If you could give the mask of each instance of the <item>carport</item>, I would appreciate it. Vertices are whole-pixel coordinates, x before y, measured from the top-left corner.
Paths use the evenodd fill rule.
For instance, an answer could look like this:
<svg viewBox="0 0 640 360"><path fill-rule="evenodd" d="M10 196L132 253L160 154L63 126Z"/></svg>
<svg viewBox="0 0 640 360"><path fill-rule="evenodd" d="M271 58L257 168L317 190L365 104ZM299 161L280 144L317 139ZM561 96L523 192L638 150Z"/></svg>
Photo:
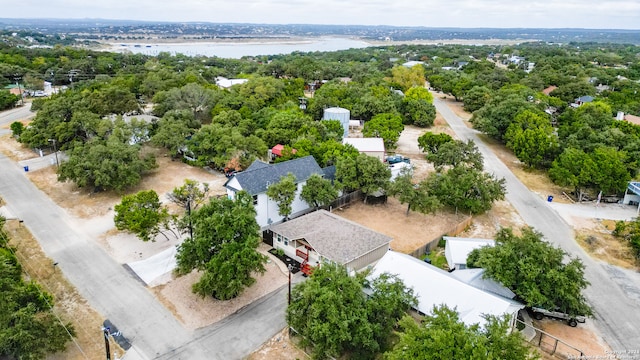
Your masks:
<svg viewBox="0 0 640 360"><path fill-rule="evenodd" d="M640 213L640 182L629 182L623 199L623 204L632 205L637 205L637 213Z"/></svg>

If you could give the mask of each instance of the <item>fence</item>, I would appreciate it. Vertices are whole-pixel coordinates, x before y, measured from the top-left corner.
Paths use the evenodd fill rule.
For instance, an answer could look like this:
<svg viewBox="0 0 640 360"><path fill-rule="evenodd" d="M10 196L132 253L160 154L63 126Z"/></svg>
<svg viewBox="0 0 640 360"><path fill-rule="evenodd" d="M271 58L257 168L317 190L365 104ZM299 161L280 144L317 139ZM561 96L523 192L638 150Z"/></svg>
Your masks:
<svg viewBox="0 0 640 360"><path fill-rule="evenodd" d="M542 351L554 357L561 359L586 359L584 352L570 345L548 333L531 325L526 323L519 319L516 319L515 326L520 327L525 327L535 331L535 336L533 336L529 342L537 347Z"/></svg>
<svg viewBox="0 0 640 360"><path fill-rule="evenodd" d="M340 197L332 202L329 206L323 207L326 210L330 211L334 209L341 208L351 203L352 202L357 201L362 199L362 193L359 189L355 191L347 194Z"/></svg>
<svg viewBox="0 0 640 360"><path fill-rule="evenodd" d="M416 249L412 252L408 254L420 259L438 245L438 243L442 238L444 236L455 236L459 234L465 230L472 222L473 218L472 216L468 216L467 218L460 222L444 233L439 235L428 241L422 246Z"/></svg>

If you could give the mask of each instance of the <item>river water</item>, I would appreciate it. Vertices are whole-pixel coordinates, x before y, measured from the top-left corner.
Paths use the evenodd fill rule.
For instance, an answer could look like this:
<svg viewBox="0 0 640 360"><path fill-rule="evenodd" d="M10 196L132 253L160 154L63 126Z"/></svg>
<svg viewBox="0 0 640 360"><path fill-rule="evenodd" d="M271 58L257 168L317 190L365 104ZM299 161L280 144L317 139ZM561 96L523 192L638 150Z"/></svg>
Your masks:
<svg viewBox="0 0 640 360"><path fill-rule="evenodd" d="M125 43L112 44L106 51L138 53L155 56L162 52L167 52L173 55L180 53L189 56L201 56L239 59L244 56L288 54L294 52L335 51L353 48L364 48L372 45L364 41L355 39L326 37L290 40L281 39L239 42L207 42L163 43L133 43L129 42Z"/></svg>

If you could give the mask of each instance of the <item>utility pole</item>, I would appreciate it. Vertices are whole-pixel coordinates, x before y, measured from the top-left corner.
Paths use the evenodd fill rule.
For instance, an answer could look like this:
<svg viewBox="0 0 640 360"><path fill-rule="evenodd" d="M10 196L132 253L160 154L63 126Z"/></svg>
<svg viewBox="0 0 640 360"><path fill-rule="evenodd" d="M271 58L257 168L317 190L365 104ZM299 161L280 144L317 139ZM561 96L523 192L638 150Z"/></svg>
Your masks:
<svg viewBox="0 0 640 360"><path fill-rule="evenodd" d="M292 265L290 264L289 263L287 267L289 271L288 274L288 305L292 304L291 303L291 279Z"/></svg>
<svg viewBox="0 0 640 360"><path fill-rule="evenodd" d="M189 227L190 239L193 239L193 229L191 215L191 194L188 199L186 204L187 206L187 212L189 219Z"/></svg>
<svg viewBox="0 0 640 360"><path fill-rule="evenodd" d="M110 329L107 327L103 327L103 334L105 342L106 356L106 360L111 360L110 345L109 339L110 333Z"/></svg>
<svg viewBox="0 0 640 360"><path fill-rule="evenodd" d="M59 163L57 153L56 140L54 139L48 139L48 141L53 143L54 151L56 162L56 166L59 167Z"/></svg>
<svg viewBox="0 0 640 360"><path fill-rule="evenodd" d="M16 80L16 84L18 87L20 95L20 104L21 106L24 105L24 100L23 95L19 81L23 79L22 78L19 74L15 74L14 77L15 82Z"/></svg>

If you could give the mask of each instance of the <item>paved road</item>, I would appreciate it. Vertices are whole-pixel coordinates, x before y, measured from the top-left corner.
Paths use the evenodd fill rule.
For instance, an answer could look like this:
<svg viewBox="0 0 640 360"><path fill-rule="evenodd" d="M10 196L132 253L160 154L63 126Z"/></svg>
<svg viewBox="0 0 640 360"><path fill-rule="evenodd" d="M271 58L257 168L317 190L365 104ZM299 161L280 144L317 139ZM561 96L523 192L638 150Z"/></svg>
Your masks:
<svg viewBox="0 0 640 360"><path fill-rule="evenodd" d="M27 103L23 106L2 112L0 112L0 136L7 134L11 134L11 130L7 127L15 121L27 119L31 118L36 115L30 111L31 103Z"/></svg>
<svg viewBox="0 0 640 360"><path fill-rule="evenodd" d="M237 314L221 322L195 332L186 331L166 308L144 287L106 253L94 243L92 239L69 221L68 214L31 183L21 168L0 153L0 195L6 202L12 217L20 218L39 242L48 256L54 261L92 307L114 323L133 346L126 359L239 359L247 355L282 329L285 325L284 315L286 292L282 289L243 309ZM100 329L96 328L96 337L102 337Z"/></svg>
<svg viewBox="0 0 640 360"><path fill-rule="evenodd" d="M573 256L579 257L585 265L585 276L591 284L585 291L585 295L595 311L595 323L612 350L627 351L639 350L640 346L640 277L638 273L615 267L593 259L586 254L574 240L573 229L541 198L527 189L517 178L478 137L478 132L467 127L463 122L442 100L435 98L434 105L461 140L473 139L484 157L486 171L506 179L507 199L519 213L525 222L543 234L546 240L562 248Z"/></svg>

